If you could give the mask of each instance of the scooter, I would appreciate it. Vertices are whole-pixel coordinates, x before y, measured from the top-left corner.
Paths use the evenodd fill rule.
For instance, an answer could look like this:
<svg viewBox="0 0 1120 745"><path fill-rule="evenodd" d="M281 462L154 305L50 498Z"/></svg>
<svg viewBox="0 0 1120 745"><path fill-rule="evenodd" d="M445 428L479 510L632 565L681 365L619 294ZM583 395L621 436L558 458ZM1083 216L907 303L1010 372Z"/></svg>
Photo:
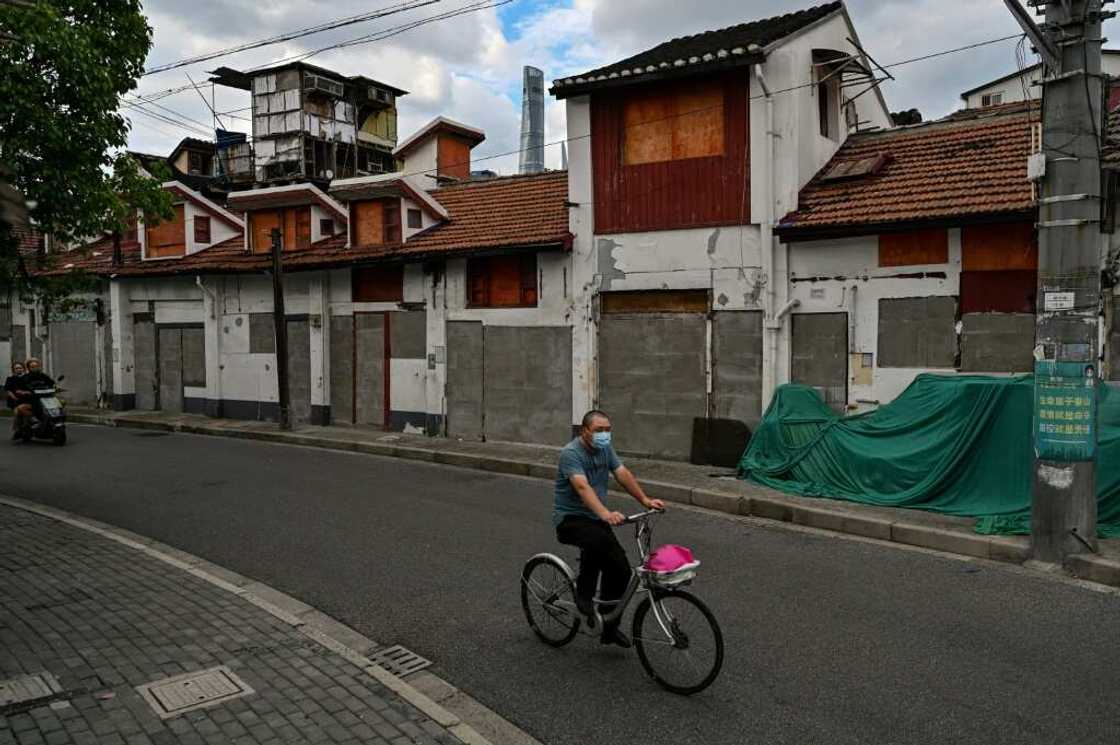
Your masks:
<svg viewBox="0 0 1120 745"><path fill-rule="evenodd" d="M19 439L26 444L34 439L49 440L60 447L66 444L67 438L65 423L66 416L63 402L57 397L61 389L57 387L43 388L34 388L29 391L33 395L32 408L32 415L23 425L17 433ZM56 382L60 384L66 375L60 375Z"/></svg>

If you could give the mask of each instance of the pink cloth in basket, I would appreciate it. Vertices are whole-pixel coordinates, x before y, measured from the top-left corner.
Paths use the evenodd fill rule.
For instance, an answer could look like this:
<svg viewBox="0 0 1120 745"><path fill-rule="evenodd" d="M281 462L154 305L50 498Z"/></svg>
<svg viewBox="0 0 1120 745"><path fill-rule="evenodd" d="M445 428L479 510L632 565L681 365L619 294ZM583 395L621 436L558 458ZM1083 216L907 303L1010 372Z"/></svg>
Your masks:
<svg viewBox="0 0 1120 745"><path fill-rule="evenodd" d="M654 549L649 556L646 563L646 568L654 572L672 572L695 562L691 550L683 546L671 544L666 544Z"/></svg>

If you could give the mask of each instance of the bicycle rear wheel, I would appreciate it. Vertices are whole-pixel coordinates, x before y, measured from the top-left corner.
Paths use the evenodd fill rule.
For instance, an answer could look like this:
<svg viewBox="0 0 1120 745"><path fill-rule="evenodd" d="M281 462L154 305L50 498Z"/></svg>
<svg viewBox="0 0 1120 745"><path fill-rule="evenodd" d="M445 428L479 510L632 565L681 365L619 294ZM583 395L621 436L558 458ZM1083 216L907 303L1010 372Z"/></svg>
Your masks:
<svg viewBox="0 0 1120 745"><path fill-rule="evenodd" d="M690 593L680 590L666 590L647 597L636 607L632 630L634 644L643 668L663 688L678 694L689 695L702 691L712 683L720 672L724 655L722 632L713 614L704 603ZM652 607L657 603L657 613Z"/></svg>
<svg viewBox="0 0 1120 745"><path fill-rule="evenodd" d="M541 640L554 647L560 647L570 642L578 633L581 621L575 606L575 585L566 567L552 556L535 556L527 562L521 575L521 602L529 625Z"/></svg>

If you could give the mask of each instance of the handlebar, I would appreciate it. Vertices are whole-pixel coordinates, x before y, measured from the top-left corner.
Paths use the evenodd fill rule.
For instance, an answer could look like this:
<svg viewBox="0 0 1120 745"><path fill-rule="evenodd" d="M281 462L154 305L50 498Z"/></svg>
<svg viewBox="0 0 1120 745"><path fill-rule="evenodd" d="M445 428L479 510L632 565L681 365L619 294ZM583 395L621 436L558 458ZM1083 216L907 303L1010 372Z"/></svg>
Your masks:
<svg viewBox="0 0 1120 745"><path fill-rule="evenodd" d="M655 515L663 514L664 510L657 510L655 509L627 516L622 524L625 525L647 519Z"/></svg>

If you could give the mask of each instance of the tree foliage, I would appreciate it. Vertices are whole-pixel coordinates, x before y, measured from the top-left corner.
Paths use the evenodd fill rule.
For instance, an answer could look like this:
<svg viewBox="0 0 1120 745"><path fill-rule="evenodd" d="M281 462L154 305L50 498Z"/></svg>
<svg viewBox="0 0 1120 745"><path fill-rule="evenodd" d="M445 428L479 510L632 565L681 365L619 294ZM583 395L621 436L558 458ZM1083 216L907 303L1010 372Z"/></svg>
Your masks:
<svg viewBox="0 0 1120 745"><path fill-rule="evenodd" d="M135 87L151 45L151 32L138 0L38 0L0 4L0 160L11 169L13 185L24 194L37 230L67 244L123 228L130 211L139 208L152 218L171 217L170 198L158 185L165 174L144 175L135 160L123 152L130 124L119 112L122 96ZM25 287L36 283L23 272L12 232L0 229L0 285Z"/></svg>

